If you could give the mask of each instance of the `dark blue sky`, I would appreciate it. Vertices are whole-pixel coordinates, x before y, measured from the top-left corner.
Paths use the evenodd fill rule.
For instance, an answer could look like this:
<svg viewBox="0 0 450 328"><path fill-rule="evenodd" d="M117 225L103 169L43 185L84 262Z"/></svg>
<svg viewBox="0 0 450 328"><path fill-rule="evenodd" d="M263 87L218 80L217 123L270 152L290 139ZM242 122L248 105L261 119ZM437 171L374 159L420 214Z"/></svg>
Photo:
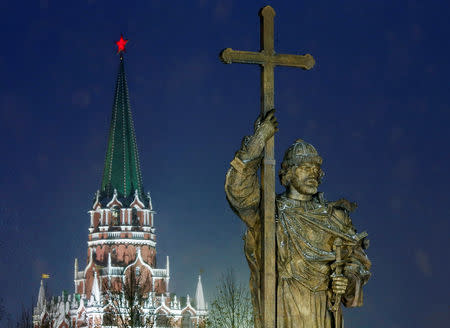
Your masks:
<svg viewBox="0 0 450 328"><path fill-rule="evenodd" d="M284 150L298 137L313 143L324 158L325 180L320 188L330 200L345 197L360 204L352 219L356 227L369 233L372 247L367 251L373 263L373 275L365 290L365 307L345 312L346 327L437 327L449 322L449 180L450 94L449 3L444 1L134 1L1 1L0 5L3 48L0 54L0 143L3 155L0 164L0 286L8 311L14 315L22 302L28 304L37 295L41 273L50 273L49 286L55 295L63 289L73 292L73 260L78 256L81 267L85 262L90 208L93 195L100 186L118 62L114 42L123 33L129 40L126 56L126 69L145 188L151 192L156 212L159 266L165 265L165 255L171 258L171 290L179 295L194 294L198 271L202 268L205 293L209 303L221 273L233 265L244 282L249 275L242 250L244 226L228 207L223 190L224 176L243 135L249 134L259 110L259 68L248 65L223 65L217 57L221 49L259 50L259 8L269 3L275 8L275 48L279 53L313 54L317 64L311 72L290 68L276 68L275 101L280 128L276 138L276 157L280 163Z"/></svg>

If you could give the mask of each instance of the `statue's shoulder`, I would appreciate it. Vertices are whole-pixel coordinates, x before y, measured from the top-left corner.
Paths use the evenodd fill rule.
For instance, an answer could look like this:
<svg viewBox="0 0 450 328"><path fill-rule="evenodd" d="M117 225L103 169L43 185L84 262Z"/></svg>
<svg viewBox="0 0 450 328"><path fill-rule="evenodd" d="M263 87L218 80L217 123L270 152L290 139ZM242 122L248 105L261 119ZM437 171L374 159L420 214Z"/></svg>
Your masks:
<svg viewBox="0 0 450 328"><path fill-rule="evenodd" d="M344 198L342 198L336 201L328 202L327 203L327 207L331 209L333 209L337 211L343 211L347 213L348 214L354 211L357 207L357 203L355 202L351 202L348 200Z"/></svg>
<svg viewBox="0 0 450 328"><path fill-rule="evenodd" d="M344 198L342 198L336 201L330 202L327 203L327 205L328 213L334 216L345 225L352 226L352 222L350 217L350 213L354 211L357 207L357 203L355 202L351 202Z"/></svg>
<svg viewBox="0 0 450 328"><path fill-rule="evenodd" d="M326 200L323 192L318 192L314 195L313 200L316 202L322 205L327 205L328 203L328 201Z"/></svg>
<svg viewBox="0 0 450 328"><path fill-rule="evenodd" d="M281 214L286 208L290 207L288 202L286 201L288 200L284 192L281 194L277 194L275 198L276 210L275 216L275 220L278 221Z"/></svg>
<svg viewBox="0 0 450 328"><path fill-rule="evenodd" d="M284 192L280 194L277 194L275 199L276 203L276 206L279 211L281 210L281 211L287 208L292 208L293 206L293 200L287 197L286 192Z"/></svg>

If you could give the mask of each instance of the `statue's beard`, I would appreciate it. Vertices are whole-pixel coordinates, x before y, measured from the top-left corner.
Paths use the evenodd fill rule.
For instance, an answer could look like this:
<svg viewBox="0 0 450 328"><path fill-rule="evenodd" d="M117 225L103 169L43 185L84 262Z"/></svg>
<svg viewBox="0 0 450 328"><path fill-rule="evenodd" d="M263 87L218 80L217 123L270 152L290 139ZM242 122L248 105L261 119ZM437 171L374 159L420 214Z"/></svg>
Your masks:
<svg viewBox="0 0 450 328"><path fill-rule="evenodd" d="M319 184L317 180L317 179L312 178L308 178L301 181L299 179L295 178L291 182L292 187L294 187L297 192L304 195L313 195L317 193L318 186Z"/></svg>

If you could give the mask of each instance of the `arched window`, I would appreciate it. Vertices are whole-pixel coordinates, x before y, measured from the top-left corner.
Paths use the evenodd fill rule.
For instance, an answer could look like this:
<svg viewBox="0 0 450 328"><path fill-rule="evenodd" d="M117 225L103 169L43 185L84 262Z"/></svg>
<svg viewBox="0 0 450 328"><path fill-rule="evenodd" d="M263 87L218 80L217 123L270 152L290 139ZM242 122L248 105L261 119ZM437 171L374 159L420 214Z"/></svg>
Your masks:
<svg viewBox="0 0 450 328"><path fill-rule="evenodd" d="M111 210L112 214L112 226L118 226L120 223L120 211L118 206L114 206Z"/></svg>
<svg viewBox="0 0 450 328"><path fill-rule="evenodd" d="M132 210L132 224L133 226L137 226L141 225L139 223L139 219L138 215L137 210L138 209L134 208Z"/></svg>
<svg viewBox="0 0 450 328"><path fill-rule="evenodd" d="M156 316L156 327L161 328L165 328L172 327L172 323L170 318L164 313L158 313Z"/></svg>
<svg viewBox="0 0 450 328"><path fill-rule="evenodd" d="M193 328L191 317L191 313L188 311L187 311L183 313L182 316L181 328Z"/></svg>

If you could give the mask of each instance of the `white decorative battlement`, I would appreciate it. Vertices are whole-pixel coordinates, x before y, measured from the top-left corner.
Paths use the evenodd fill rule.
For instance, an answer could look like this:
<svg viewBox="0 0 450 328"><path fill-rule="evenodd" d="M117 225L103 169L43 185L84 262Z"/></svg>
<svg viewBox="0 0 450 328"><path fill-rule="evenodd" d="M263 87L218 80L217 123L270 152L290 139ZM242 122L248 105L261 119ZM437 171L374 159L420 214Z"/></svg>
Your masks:
<svg viewBox="0 0 450 328"><path fill-rule="evenodd" d="M83 325L88 323L92 320L101 320L104 313L101 290L98 281L99 278L95 272L91 296L88 300L85 295L74 294L70 295L63 294L52 299L48 307L45 307L38 311L39 305L46 302L44 297L38 300L38 306L34 308L33 317L33 322L36 326L46 317L54 320L54 328L59 328L66 325L70 327L72 323L77 323ZM205 302L205 309L194 308L191 303L191 298L187 294L186 304L182 309L180 301L176 295L168 303L165 292L157 297L154 292L150 292L149 296L143 304L142 309L143 315L152 317L159 313L164 313L170 316L176 321L181 320L187 310L193 318L198 319L207 315L207 307ZM127 313L127 305L125 299L121 299L119 306L117 309L120 313ZM40 291L40 295L44 295L45 291L42 283ZM166 269L155 269L156 273L161 273ZM199 305L199 299L195 300Z"/></svg>
<svg viewBox="0 0 450 328"><path fill-rule="evenodd" d="M130 207L135 206L136 206L142 209L146 207L145 206L144 203L140 200L139 195L139 193L137 189L136 188L134 195L134 200L132 202Z"/></svg>
<svg viewBox="0 0 450 328"><path fill-rule="evenodd" d="M119 204L122 208L123 206L123 205L118 199L118 194L117 189L114 189L113 197L110 202L105 206L110 207L115 203Z"/></svg>
<svg viewBox="0 0 450 328"><path fill-rule="evenodd" d="M100 240L96 240L88 241L88 246L90 247L99 245L103 245L108 244L106 245L113 244L121 244L142 245L154 247L156 246L156 242L152 240L142 239L98 239Z"/></svg>
<svg viewBox="0 0 450 328"><path fill-rule="evenodd" d="M103 276L115 277L119 277L123 276L124 268L122 267L105 267L100 269L100 275Z"/></svg>
<svg viewBox="0 0 450 328"><path fill-rule="evenodd" d="M167 273L166 269L153 269L152 274L153 274L153 278L163 278L167 277Z"/></svg>

